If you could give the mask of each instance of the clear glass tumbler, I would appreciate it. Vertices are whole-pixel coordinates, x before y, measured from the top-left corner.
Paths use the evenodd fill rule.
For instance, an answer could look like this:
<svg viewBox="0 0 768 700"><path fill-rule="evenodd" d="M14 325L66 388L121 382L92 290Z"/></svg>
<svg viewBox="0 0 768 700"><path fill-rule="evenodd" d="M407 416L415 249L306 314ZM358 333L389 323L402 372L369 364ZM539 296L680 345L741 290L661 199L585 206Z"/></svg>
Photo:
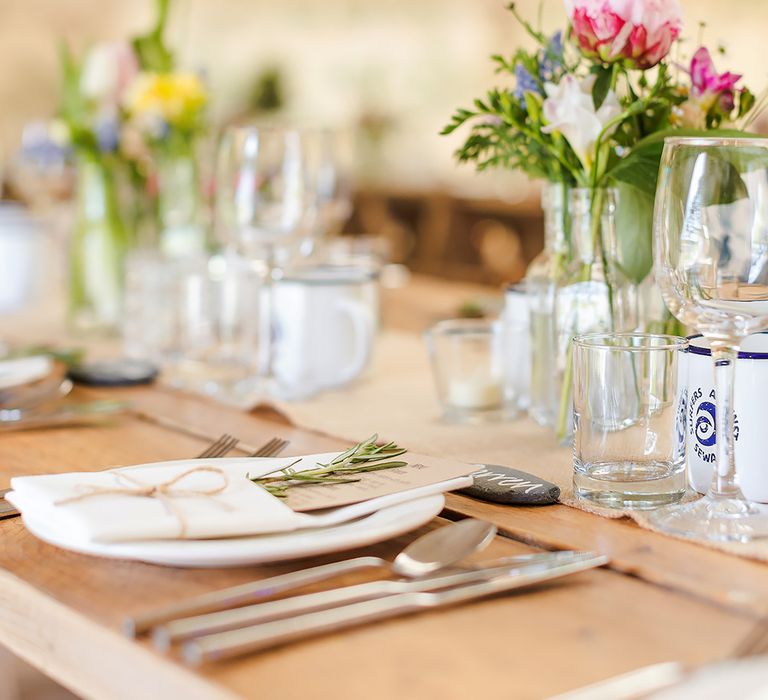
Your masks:
<svg viewBox="0 0 768 700"><path fill-rule="evenodd" d="M686 406L683 350L687 347L686 339L675 336L634 333L592 333L574 338L574 490L577 497L605 507L627 509L649 509L679 501L685 493Z"/></svg>
<svg viewBox="0 0 768 700"><path fill-rule="evenodd" d="M426 340L430 353L437 391L445 419L450 422L469 423L484 423L513 417L517 412L514 385L506 379L505 364L505 330L502 322L495 320L478 320L461 319L439 322L426 332Z"/></svg>
<svg viewBox="0 0 768 700"><path fill-rule="evenodd" d="M246 405L255 400L258 389L259 304L259 275L246 260L232 255L217 255L194 264L188 264L177 277L173 308L174 347L167 355L167 362L164 373L170 384L214 396L224 401Z"/></svg>

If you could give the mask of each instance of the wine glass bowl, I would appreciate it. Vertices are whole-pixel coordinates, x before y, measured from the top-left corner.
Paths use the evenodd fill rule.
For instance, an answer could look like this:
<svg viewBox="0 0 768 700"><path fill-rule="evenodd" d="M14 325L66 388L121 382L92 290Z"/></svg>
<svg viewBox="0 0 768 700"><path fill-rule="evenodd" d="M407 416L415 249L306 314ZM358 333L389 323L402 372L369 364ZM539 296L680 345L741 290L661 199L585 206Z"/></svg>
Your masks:
<svg viewBox="0 0 768 700"><path fill-rule="evenodd" d="M217 208L224 238L247 257L264 255L264 249L279 245L287 245L298 235L310 208L310 193L307 180L306 165L301 133L295 130L249 126L234 126L225 132L219 150L217 168Z"/></svg>
<svg viewBox="0 0 768 700"><path fill-rule="evenodd" d="M768 516L744 498L737 484L734 457L733 391L735 366L739 345L746 336L768 328L768 138L694 138L666 138L661 160L654 217L654 271L669 311L683 323L694 328L711 341L716 391L715 441L716 459L712 484L706 495L696 502L659 509L650 517L658 529L680 535L719 541L747 541L768 536Z"/></svg>
<svg viewBox="0 0 768 700"><path fill-rule="evenodd" d="M287 128L265 128L254 126L232 126L224 134L218 151L216 207L218 229L226 244L245 257L260 276L258 386L257 394L273 394L275 389L272 367L273 343L274 339L273 282L281 273L281 263L289 258L299 243L313 209L313 197L308 178L304 137L300 131Z"/></svg>
<svg viewBox="0 0 768 700"><path fill-rule="evenodd" d="M662 294L669 309L683 323L695 327L706 336L724 341L737 340L768 327L768 139L668 138L665 142L657 193L655 252Z"/></svg>
<svg viewBox="0 0 768 700"><path fill-rule="evenodd" d="M317 129L304 132L303 137L307 168L307 182L312 194L313 204L301 249L303 255L310 256L317 252L318 245L339 234L352 213L352 192L351 181L354 157L351 134L345 130L329 129Z"/></svg>

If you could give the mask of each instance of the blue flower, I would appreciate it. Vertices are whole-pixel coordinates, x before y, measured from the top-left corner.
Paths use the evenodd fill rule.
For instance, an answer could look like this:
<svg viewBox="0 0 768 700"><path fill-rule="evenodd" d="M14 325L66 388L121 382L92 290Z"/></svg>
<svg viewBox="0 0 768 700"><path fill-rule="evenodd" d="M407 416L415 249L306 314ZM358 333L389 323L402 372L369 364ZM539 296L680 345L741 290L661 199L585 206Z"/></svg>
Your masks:
<svg viewBox="0 0 768 700"><path fill-rule="evenodd" d="M564 49L561 31L556 31L550 38L546 47L539 52L539 76L542 81L553 81L557 76L563 67L564 53Z"/></svg>
<svg viewBox="0 0 768 700"><path fill-rule="evenodd" d="M517 63L514 69L514 73L516 80L516 84L513 93L522 108L526 110L525 95L526 92L532 92L538 94L542 94L539 84L525 66L521 63Z"/></svg>
<svg viewBox="0 0 768 700"><path fill-rule="evenodd" d="M99 150L106 153L110 153L117 150L119 142L119 127L116 119L110 118L104 118L97 121L94 128L94 132Z"/></svg>

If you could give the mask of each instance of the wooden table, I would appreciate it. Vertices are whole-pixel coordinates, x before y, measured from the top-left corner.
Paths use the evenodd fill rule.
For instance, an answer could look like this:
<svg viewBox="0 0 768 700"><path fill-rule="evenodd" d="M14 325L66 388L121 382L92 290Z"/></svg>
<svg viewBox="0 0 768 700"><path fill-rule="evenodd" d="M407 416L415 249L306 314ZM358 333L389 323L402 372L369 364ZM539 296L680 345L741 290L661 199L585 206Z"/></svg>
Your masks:
<svg viewBox="0 0 768 700"><path fill-rule="evenodd" d="M429 527L441 526L445 518L482 517L498 523L500 533L484 557L558 548L590 548L610 555L611 565L520 594L503 596L451 609L385 622L194 670L119 635L121 617L205 591L351 555L355 552L280 565L216 570L188 570L106 560L70 553L45 544L28 534L19 519L0 521L0 640L15 653L81 695L98 698L317 698L352 699L541 698L654 662L677 660L695 665L726 656L768 607L768 566L647 532L630 522L609 520L567 507L517 508L491 505L450 494L446 510ZM134 400L136 410L112 425L11 433L0 437L1 489L13 475L88 469L194 455L212 438L225 431L239 436L248 448L276 435L291 440L289 454L343 448L337 439L291 427L273 413L246 414L158 386L107 391L77 390L82 396L105 395ZM401 327L451 312L457 301L475 290L417 280L411 288L389 294L387 317ZM362 551L390 557L425 529Z"/></svg>

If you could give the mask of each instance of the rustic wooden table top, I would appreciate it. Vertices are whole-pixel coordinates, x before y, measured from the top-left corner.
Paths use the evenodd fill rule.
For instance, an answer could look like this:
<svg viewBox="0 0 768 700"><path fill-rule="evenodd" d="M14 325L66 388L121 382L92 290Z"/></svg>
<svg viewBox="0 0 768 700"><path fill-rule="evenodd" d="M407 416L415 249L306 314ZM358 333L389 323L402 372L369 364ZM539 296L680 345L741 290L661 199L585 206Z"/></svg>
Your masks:
<svg viewBox="0 0 768 700"><path fill-rule="evenodd" d="M440 527L445 518L480 517L497 523L500 533L484 557L558 548L593 549L611 556L611 565L529 591L346 631L236 660L193 669L119 635L121 617L194 594L360 553L354 552L278 565L211 570L186 570L83 556L49 546L29 535L19 518L0 521L0 642L77 693L93 698L295 698L299 697L368 698L542 698L651 663L672 660L695 665L725 657L768 608L768 566L648 532L625 520L609 520L564 506L529 508L497 506L450 494L445 512L428 527ZM0 489L15 475L91 469L194 455L223 431L235 434L249 447L277 435L291 440L289 455L344 447L337 439L288 426L279 415L263 412L247 414L160 386L145 388L76 391L80 394L132 399L136 409L111 425L9 433L0 437ZM438 316L451 314L458 299L477 290L417 280L412 288L388 294L386 318L396 325L414 330ZM424 529L361 551L390 558Z"/></svg>

